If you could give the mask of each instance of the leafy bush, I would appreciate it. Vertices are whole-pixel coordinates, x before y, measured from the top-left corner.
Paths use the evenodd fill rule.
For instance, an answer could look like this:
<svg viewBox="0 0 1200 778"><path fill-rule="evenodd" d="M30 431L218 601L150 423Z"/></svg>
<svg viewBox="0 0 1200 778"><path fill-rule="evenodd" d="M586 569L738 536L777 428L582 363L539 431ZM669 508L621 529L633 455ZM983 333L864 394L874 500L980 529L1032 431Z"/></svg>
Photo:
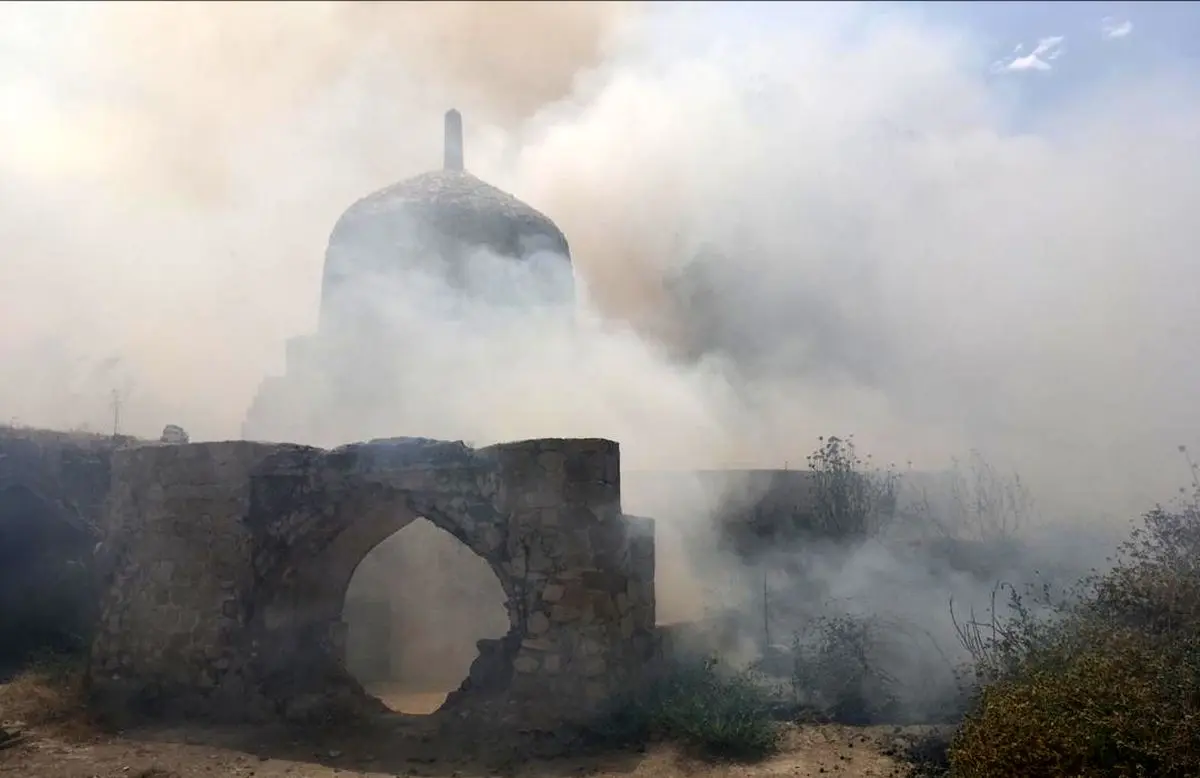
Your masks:
<svg viewBox="0 0 1200 778"><path fill-rule="evenodd" d="M954 774L963 778L998 778L1016 775L1065 776L1159 776L1169 778L1200 775L1200 477L1196 477L1192 497L1179 508L1152 510L1122 549L1111 572L1083 581L1083 598L1061 606L1053 619L1038 619L1019 615L975 644L983 684L976 705L955 738L950 755Z"/></svg>
<svg viewBox="0 0 1200 778"><path fill-rule="evenodd" d="M39 656L17 675L0 684L0 723L18 721L29 726L66 723L86 720L83 685L84 667L79 657L44 654Z"/></svg>
<svg viewBox="0 0 1200 778"><path fill-rule="evenodd" d="M866 725L894 719L898 705L897 683L883 668L887 663L880 654L884 648L874 620L843 615L815 619L807 628L795 636L792 647L792 687L798 703L814 710L821 716L839 723L854 725Z"/></svg>
<svg viewBox="0 0 1200 778"><path fill-rule="evenodd" d="M675 741L706 756L753 759L765 757L777 749L781 733L775 714L779 704L778 698L754 671L733 671L722 667L715 658L672 661L636 694L617 703L599 729L606 737L624 742L644 742L655 739Z"/></svg>
<svg viewBox="0 0 1200 778"><path fill-rule="evenodd" d="M821 446L806 459L813 478L813 506L808 519L812 530L822 537L839 540L866 537L881 529L896 513L899 476L890 469L882 470L871 467L870 454L864 459L857 454L852 435L845 438L831 436L820 438Z"/></svg>
<svg viewBox="0 0 1200 778"><path fill-rule="evenodd" d="M898 737L895 746L883 752L905 762L909 766L908 778L945 778L951 775L949 756L949 749L953 732L939 728L934 728L920 733Z"/></svg>

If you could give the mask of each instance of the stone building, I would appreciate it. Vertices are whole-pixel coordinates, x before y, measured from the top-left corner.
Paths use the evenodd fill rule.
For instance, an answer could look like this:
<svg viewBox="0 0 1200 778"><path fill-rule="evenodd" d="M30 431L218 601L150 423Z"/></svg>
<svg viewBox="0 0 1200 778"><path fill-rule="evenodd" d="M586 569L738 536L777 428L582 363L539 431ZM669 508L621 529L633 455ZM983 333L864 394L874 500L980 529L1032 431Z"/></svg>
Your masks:
<svg viewBox="0 0 1200 778"><path fill-rule="evenodd" d="M100 600L84 683L97 712L108 715L192 716L237 721L283 716L297 722L320 723L381 708L346 671L346 591L355 571L372 549L422 517L481 560L501 586L507 630L501 637L481 643L465 679L448 704L453 708L478 703L527 721L571 720L594 713L605 700L636 685L654 649L654 536L652 522L621 513L619 447L608 440L529 440L475 449L456 442L401 437L329 449L239 441L173 445L132 443L112 450L72 446L22 454L20 469L0 469L0 482L65 498L71 494L99 507L99 543L91 565ZM91 484L81 495L73 491L76 484Z"/></svg>
<svg viewBox="0 0 1200 778"><path fill-rule="evenodd" d="M288 341L284 376L267 377L246 416L243 438L335 445L385 434L415 434L413 430L391 428L398 409L420 407L423 398L406 396L393 371L411 369L400 355L407 340L428 336L428 331L407 331L395 319L396 308L411 303L413 296L428 293L452 305L495 306L573 303L574 285L569 248L563 232L544 214L471 174L464 165L462 116L454 109L445 114L443 167L383 188L353 203L335 223L325 255L317 332ZM443 690L455 687L475 657L477 640L500 638L508 629L504 594L491 570L457 539L421 520L384 542L364 560L347 595L348 663L361 679L373 681L419 677Z"/></svg>
<svg viewBox="0 0 1200 778"><path fill-rule="evenodd" d="M445 115L445 152L443 168L393 184L356 201L335 223L325 255L317 333L288 340L284 375L265 378L243 424L244 439L283 440L332 445L378 436L391 407L407 400L393 392L397 347L420 332L406 332L393 315L396 307L418 295L435 295L447 305L499 305L568 304L575 298L569 246L563 233L549 218L511 195L477 178L464 168L462 116L453 109Z"/></svg>

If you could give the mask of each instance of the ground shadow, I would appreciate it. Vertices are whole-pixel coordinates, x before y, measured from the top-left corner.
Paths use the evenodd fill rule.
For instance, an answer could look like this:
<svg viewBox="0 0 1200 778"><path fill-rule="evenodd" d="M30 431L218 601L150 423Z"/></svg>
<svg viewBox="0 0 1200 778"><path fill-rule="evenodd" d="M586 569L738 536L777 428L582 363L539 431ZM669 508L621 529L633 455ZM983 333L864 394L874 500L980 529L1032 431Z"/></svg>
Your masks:
<svg viewBox="0 0 1200 778"><path fill-rule="evenodd" d="M381 773L399 776L432 776L453 775L462 778L483 778L500 775L549 776L633 773L644 756L643 748L618 748L599 742L576 730L540 731L498 728L463 711L440 711L430 715L385 714L372 719L317 729L302 730L273 725L255 728L239 727L195 727L145 728L121 733L123 737L145 743L172 743L213 747L239 752L259 761L277 760L318 765L335 770Z"/></svg>

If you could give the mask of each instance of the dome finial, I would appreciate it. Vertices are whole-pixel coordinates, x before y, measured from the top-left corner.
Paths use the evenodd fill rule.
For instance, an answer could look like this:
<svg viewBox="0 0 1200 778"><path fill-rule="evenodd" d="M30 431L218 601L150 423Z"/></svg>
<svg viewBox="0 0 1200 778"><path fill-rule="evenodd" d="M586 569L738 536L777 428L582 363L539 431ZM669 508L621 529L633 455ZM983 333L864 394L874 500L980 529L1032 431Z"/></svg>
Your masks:
<svg viewBox="0 0 1200 778"><path fill-rule="evenodd" d="M454 108L445 113L444 130L444 171L464 171L464 163L462 117L459 111Z"/></svg>

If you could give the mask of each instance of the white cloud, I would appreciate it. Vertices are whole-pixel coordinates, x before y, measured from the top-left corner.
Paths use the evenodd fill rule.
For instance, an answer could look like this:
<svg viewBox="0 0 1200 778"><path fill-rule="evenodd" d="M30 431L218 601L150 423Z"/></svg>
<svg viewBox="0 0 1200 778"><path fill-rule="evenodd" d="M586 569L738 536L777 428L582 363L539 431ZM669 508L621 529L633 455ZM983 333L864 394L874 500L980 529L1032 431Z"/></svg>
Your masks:
<svg viewBox="0 0 1200 778"><path fill-rule="evenodd" d="M1039 40L1033 51L1023 55L1024 45L1019 43L1015 48L1010 59L997 61L993 66L993 72L1010 72L1034 70L1043 71L1048 71L1052 69L1051 63L1064 53L1064 36L1049 36Z"/></svg>
<svg viewBox="0 0 1200 778"><path fill-rule="evenodd" d="M1107 40L1117 39L1126 37L1132 33L1133 29L1133 24L1130 20L1119 21L1112 17L1104 17L1101 22L1101 33L1103 38Z"/></svg>

